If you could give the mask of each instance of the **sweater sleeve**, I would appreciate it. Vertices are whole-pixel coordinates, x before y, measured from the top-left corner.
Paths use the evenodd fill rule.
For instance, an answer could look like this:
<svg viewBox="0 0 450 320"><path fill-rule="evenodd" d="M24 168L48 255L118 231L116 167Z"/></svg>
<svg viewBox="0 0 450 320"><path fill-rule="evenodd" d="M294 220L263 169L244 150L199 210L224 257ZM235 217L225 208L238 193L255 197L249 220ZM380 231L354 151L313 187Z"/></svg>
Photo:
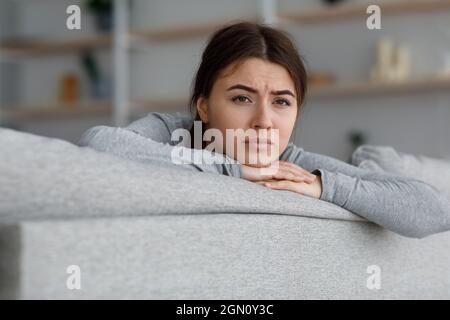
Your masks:
<svg viewBox="0 0 450 320"><path fill-rule="evenodd" d="M235 160L226 155L205 150L193 149L182 146L176 145L170 140L171 132L166 122L161 120L159 116L155 114L151 114L146 117L138 120L132 123L127 127L123 128L119 127L99 126L91 128L84 132L78 144L81 147L89 147L98 151L112 154L130 160L167 166L168 165L176 165L190 170L204 172L227 175L240 178L242 173L240 164Z"/></svg>
<svg viewBox="0 0 450 320"><path fill-rule="evenodd" d="M428 184L414 178L389 174L384 172L368 170L357 167L327 156L306 152L302 149L290 144L287 149L282 155L284 160L294 163L312 172L321 176L323 188L321 199L338 205L373 222L399 234L409 237L421 238L436 233L450 230L450 200L436 189Z"/></svg>

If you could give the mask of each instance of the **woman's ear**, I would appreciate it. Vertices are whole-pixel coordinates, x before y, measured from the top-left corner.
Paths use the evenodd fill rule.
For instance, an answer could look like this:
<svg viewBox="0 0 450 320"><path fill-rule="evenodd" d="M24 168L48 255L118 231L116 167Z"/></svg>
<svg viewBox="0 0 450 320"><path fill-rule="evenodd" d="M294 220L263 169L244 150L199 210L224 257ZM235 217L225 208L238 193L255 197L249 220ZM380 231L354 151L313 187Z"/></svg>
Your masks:
<svg viewBox="0 0 450 320"><path fill-rule="evenodd" d="M209 120L208 117L208 110L207 99L202 96L197 99L197 111L203 123L207 124Z"/></svg>

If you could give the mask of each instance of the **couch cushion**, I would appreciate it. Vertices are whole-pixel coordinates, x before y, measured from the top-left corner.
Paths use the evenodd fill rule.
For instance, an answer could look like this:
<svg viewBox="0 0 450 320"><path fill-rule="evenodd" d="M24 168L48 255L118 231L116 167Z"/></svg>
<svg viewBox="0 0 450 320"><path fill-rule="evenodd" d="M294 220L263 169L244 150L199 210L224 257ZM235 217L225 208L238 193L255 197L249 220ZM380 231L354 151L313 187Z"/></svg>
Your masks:
<svg viewBox="0 0 450 320"><path fill-rule="evenodd" d="M79 147L66 141L0 128L1 159L0 164L0 223L20 220L58 218L161 215L174 214L199 214L223 212L234 213L271 213L359 221L365 220L336 205L287 191L272 190L244 180L227 176L188 170L170 163L166 165L154 165L126 160L110 154L102 153L86 147Z"/></svg>
<svg viewBox="0 0 450 320"><path fill-rule="evenodd" d="M352 163L362 168L374 170L382 170L394 174L407 176L421 180L433 186L450 197L450 161L428 157L421 155L414 155L401 152L389 146L363 145L356 149L352 156Z"/></svg>

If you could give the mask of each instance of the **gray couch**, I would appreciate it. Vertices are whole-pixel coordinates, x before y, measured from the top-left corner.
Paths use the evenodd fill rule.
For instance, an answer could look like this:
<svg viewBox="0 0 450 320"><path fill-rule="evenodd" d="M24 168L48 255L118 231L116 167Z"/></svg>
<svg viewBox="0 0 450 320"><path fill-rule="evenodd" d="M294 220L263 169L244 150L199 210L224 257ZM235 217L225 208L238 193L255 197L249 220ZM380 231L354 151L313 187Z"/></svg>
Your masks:
<svg viewBox="0 0 450 320"><path fill-rule="evenodd" d="M225 176L193 172L172 165L156 167L143 163L129 161L62 141L0 128L0 297L11 299L101 299L108 298L131 299L357 299L450 298L450 231L419 239L407 238L389 231L335 205L286 191L275 191L243 180ZM361 159L361 151L354 159L360 165L386 170L376 159ZM78 289L70 285L74 274L70 266L76 266ZM219 191L223 192L221 197L214 196Z"/></svg>

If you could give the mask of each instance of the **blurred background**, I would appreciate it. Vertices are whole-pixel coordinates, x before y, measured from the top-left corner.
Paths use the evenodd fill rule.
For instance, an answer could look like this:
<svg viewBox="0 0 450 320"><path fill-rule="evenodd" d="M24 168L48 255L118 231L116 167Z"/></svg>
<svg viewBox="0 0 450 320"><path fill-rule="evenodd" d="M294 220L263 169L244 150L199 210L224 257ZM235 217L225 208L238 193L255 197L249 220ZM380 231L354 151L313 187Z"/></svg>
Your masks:
<svg viewBox="0 0 450 320"><path fill-rule="evenodd" d="M402 151L450 159L450 4L450 0L246 0L234 1L210 0L0 0L0 125L45 136L61 138L76 143L85 130L97 124L123 126L149 112L188 112L189 90L203 49L210 34L222 25L238 20L246 20L270 23L289 32L305 59L309 73L310 91L293 139L295 143L309 151L330 155L346 161L357 146L363 143L392 146ZM366 26L368 4L378 4L381 9L381 30L371 30ZM68 30L66 8L73 3L81 7L81 30Z"/></svg>

